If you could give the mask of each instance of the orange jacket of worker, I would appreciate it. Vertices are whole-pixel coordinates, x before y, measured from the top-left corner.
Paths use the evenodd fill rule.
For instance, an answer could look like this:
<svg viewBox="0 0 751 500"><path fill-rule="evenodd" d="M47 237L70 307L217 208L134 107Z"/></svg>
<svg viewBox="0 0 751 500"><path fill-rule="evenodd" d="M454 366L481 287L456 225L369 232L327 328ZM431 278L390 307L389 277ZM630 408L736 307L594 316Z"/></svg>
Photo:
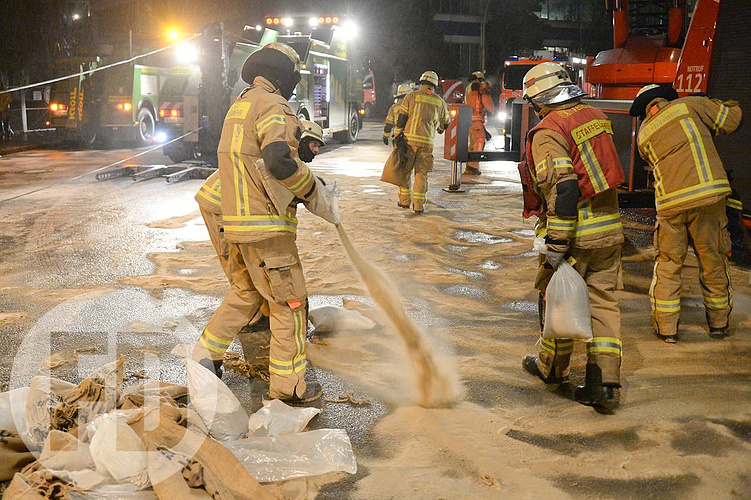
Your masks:
<svg viewBox="0 0 751 500"><path fill-rule="evenodd" d="M469 85L466 99L466 103L472 107L473 112L472 121L469 133L469 151L483 151L486 140L486 131L484 126L486 113L494 113L494 106L490 94L490 86L485 80L484 74L480 71L476 71L469 77ZM465 173L472 175L480 175L479 162L468 162Z"/></svg>

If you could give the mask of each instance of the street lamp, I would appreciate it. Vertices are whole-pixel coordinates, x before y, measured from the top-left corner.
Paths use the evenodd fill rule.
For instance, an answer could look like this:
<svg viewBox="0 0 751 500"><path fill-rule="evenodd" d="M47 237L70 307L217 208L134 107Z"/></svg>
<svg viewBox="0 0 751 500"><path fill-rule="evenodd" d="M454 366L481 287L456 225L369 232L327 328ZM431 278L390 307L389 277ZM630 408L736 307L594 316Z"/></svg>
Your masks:
<svg viewBox="0 0 751 500"><path fill-rule="evenodd" d="M481 70L484 74L486 70L485 63L485 29L487 14L489 6L491 0L487 0L484 9L482 18L481 29L480 51L481 53Z"/></svg>

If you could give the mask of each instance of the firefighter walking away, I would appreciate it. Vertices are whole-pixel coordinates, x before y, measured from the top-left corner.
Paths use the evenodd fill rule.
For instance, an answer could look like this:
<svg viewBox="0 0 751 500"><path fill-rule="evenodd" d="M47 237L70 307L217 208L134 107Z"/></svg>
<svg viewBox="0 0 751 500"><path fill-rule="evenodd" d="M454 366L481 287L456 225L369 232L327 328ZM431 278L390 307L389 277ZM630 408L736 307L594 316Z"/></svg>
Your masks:
<svg viewBox="0 0 751 500"><path fill-rule="evenodd" d="M572 83L565 69L556 63L541 63L530 70L524 77L524 98L529 100L542 121L528 133L526 145L526 163L520 165L525 194L525 217L538 214L538 235L545 237L546 254L541 256L535 285L543 295L552 275L563 260L568 259L587 284L592 321L593 339L587 343L587 359L585 384L575 389L575 399L580 403L607 410L615 408L619 403L620 371L622 352L619 305L615 293L621 262L621 247L624 240L620 218L616 188L625 178L612 138L612 125L604 113L581 102L584 92ZM547 384L562 384L568 381L574 341L570 339L541 339L541 350L537 356L529 355L523 359L522 368Z"/></svg>
<svg viewBox="0 0 751 500"><path fill-rule="evenodd" d="M640 155L652 166L655 183L655 202L657 213L654 242L656 252L652 283L649 290L654 331L659 338L670 343L676 342L679 332L682 265L686 256L690 236L699 265L700 282L710 337L720 339L728 335L729 319L733 304L733 294L728 260L731 247L725 204L731 190L727 175L713 141L713 136L733 133L739 126L743 115L736 101L724 101L698 96L679 98L674 88L649 85L640 90L629 113L643 119L637 141Z"/></svg>
<svg viewBox="0 0 751 500"><path fill-rule="evenodd" d="M436 129L440 134L449 126L450 120L446 103L435 91L438 84L438 75L432 71L426 71L420 76L419 88L406 95L400 106L394 130L394 143L403 159L401 164L404 172L400 177L398 206L409 209L411 204L415 214L422 214L427 200L428 184L428 175L433 169L433 147ZM410 186L411 171L414 171L414 184Z"/></svg>

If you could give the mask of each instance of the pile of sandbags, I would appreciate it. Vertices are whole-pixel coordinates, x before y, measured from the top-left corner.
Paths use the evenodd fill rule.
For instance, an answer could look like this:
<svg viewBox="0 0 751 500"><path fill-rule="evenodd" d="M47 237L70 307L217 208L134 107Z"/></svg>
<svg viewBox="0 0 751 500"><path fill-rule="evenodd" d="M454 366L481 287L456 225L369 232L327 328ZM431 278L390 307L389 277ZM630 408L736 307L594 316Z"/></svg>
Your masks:
<svg viewBox="0 0 751 500"><path fill-rule="evenodd" d="M229 388L201 365L187 359L188 387L153 380L127 388L123 387L123 362L122 357L96 371L77 385L49 377L34 377L29 387L0 394L0 430L0 481L12 480L4 494L4 499L79 499L116 497L121 498L153 498L172 500L188 498L234 499L247 498L277 498L279 489L258 484L337 471L356 472L356 461L346 432L339 430L302 431L319 410L291 408L278 401L266 402L264 407L249 418Z"/></svg>

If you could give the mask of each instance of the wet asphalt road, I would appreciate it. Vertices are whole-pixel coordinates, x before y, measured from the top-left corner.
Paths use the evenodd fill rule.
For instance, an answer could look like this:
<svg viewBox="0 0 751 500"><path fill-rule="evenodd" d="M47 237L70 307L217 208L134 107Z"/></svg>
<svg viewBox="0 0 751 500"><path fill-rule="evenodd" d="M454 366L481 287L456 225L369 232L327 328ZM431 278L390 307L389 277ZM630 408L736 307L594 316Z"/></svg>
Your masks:
<svg viewBox="0 0 751 500"><path fill-rule="evenodd" d="M126 370L132 375L143 368L149 376L176 383L186 383L180 358L168 353L176 343L192 343L220 301L218 297L175 288L158 297L140 288L117 283L123 277L153 274L156 265L145 256L150 253L176 251L182 243L208 239L203 227L192 225L176 228L147 227L147 223L182 216L196 209L193 196L201 181L191 180L170 185L159 179L136 183L124 178L98 182L91 175L0 205L0 299L1 313L23 314L20 319L0 316L0 386L15 387L26 385L50 354L62 351L79 357L77 365L60 368L54 376L77 382L116 353L126 355ZM134 154L133 150L85 151L49 150L32 150L0 158L0 200L73 177ZM357 398L371 398L371 404L357 406L320 401L324 410L312 426L346 428L357 453L373 453L368 448L370 427L390 408L374 396L328 372L314 367L308 372L325 386L324 396L332 399L349 392ZM631 210L626 215L633 221L624 255L651 246L653 211ZM224 379L250 413L259 407L266 385L230 372ZM495 170L495 181L476 190L502 193L517 189L514 165L504 165ZM488 233L460 232L453 236L457 243L451 250L459 254L467 247L461 243L504 243ZM358 151L351 146L327 145L320 163L356 160ZM450 295L488 299L484 289L467 285L445 285L441 291ZM355 480L368 472L362 470L355 476L323 490L326 497L344 496ZM165 164L171 162L157 150L133 160L132 164ZM311 308L326 304L341 305L342 296L311 296ZM363 142L381 141L379 126L368 125L362 136ZM503 305L512 310L534 313L537 304L521 301ZM644 276L650 275L651 265L643 263L625 264L626 270ZM481 272L447 268L480 282L483 278ZM472 399L482 403L482 391L476 391ZM497 264L490 260L483 264L492 270ZM454 202L443 200L442 206L450 208ZM417 318L429 324L430 318Z"/></svg>

